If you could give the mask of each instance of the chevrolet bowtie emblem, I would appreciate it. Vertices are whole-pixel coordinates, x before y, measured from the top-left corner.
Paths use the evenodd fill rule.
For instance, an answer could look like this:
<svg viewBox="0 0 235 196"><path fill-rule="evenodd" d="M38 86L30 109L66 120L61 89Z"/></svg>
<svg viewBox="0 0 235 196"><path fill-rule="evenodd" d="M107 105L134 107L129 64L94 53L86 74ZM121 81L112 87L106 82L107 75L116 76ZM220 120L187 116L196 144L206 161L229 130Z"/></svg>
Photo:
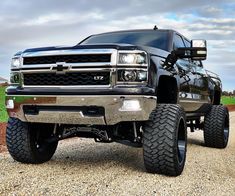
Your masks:
<svg viewBox="0 0 235 196"><path fill-rule="evenodd" d="M58 64L56 68L57 68L57 71L63 71L64 67L62 64Z"/></svg>
<svg viewBox="0 0 235 196"><path fill-rule="evenodd" d="M58 62L57 61L56 66L52 66L53 71L54 70L56 70L57 74L58 73L64 72L69 69L69 66L66 65L66 62Z"/></svg>

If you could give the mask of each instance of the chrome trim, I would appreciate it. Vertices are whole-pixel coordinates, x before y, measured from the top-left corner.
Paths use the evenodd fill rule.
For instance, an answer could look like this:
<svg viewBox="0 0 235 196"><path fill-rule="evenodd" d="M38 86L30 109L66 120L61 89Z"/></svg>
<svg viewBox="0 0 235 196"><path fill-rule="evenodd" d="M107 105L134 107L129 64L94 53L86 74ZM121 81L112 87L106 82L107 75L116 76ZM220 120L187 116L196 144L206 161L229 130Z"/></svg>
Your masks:
<svg viewBox="0 0 235 196"><path fill-rule="evenodd" d="M117 65L118 57L117 59L118 54L118 50L114 50L111 55L111 61L110 65L112 66L116 66Z"/></svg>
<svg viewBox="0 0 235 196"><path fill-rule="evenodd" d="M59 50L43 51L39 51L33 52L23 53L22 57L32 57L43 56L60 55L67 55L84 54L110 54L116 51L116 49L67 49L65 50Z"/></svg>
<svg viewBox="0 0 235 196"><path fill-rule="evenodd" d="M98 116L94 117L84 116L85 115L81 112L63 111L55 111L57 112L51 111L39 111L39 113L37 116L33 115L26 115L25 113L25 117L28 122L36 122L47 123L66 124L78 124L82 122L82 124L89 124L105 125L105 121L104 116Z"/></svg>
<svg viewBox="0 0 235 196"><path fill-rule="evenodd" d="M94 85L76 86L54 86L56 85L41 86L40 87L45 87L49 88L54 87L71 88L69 87L76 88L74 87L81 88L110 88L111 86L120 85L118 84L129 85L134 85L147 84L148 79L148 75L146 81L138 82L125 82L117 81L117 70L129 70L144 71L148 71L147 69L141 68L89 68L74 68L76 69L71 68L67 70L62 71L65 73L74 72L80 71L79 72L93 71L97 72L101 72L105 71L110 72L110 84L108 85ZM58 71L49 69L47 70L42 69L40 70L23 70L19 71L22 73L22 78L24 73L58 73L56 72ZM33 87L37 88L40 85L31 86L33 85L26 85L22 84L22 87ZM23 78L22 79L23 81Z"/></svg>
<svg viewBox="0 0 235 196"><path fill-rule="evenodd" d="M117 63L118 67L123 68L121 67L132 66L135 67L133 66L138 67L148 67L148 64L118 64Z"/></svg>
<svg viewBox="0 0 235 196"><path fill-rule="evenodd" d="M116 85L117 84L116 86L126 86L127 84L129 88L132 84L134 86L137 85L142 85L147 84L147 81L135 82L127 82L123 81L125 82L121 81L116 81Z"/></svg>
<svg viewBox="0 0 235 196"><path fill-rule="evenodd" d="M148 69L143 67L136 68L130 67L120 68L122 67L118 67L115 69L120 70L130 70L143 71L148 71Z"/></svg>
<svg viewBox="0 0 235 196"><path fill-rule="evenodd" d="M89 71L94 71L98 72L105 71L112 71L112 68L77 68L73 69L75 68L71 68L68 70L64 70L64 72L75 72L79 71L83 72L84 70L84 72ZM58 72L56 70L52 70L48 68L49 69L40 69L26 70L22 70L19 72L24 73L50 73L54 72L54 73Z"/></svg>
<svg viewBox="0 0 235 196"><path fill-rule="evenodd" d="M67 63L63 62L65 66L69 67L78 66L84 66L89 67L93 66L91 67L96 66L111 66L111 62L109 63L106 62L102 63L104 62L98 63ZM39 64L27 65L23 65L22 68L45 68L49 67L47 68L56 67L57 65L57 63L53 63L55 64Z"/></svg>
<svg viewBox="0 0 235 196"><path fill-rule="evenodd" d="M144 98L149 99L153 99L157 100L157 97L153 96L144 96Z"/></svg>
<svg viewBox="0 0 235 196"><path fill-rule="evenodd" d="M142 68L127 68L129 67L122 68L117 68L113 67L112 69L112 67L108 68L109 67L105 68L75 68L71 67L68 69L63 71L66 72L73 72L82 71L80 72L85 71L83 72L88 71L94 71L98 72L105 71L109 71L126 70L132 70L143 71L147 71L149 70L141 67ZM48 69L36 69L26 70L12 71L13 74L13 72L28 73L45 73L58 72L55 70L53 70L48 67Z"/></svg>
<svg viewBox="0 0 235 196"><path fill-rule="evenodd" d="M117 61L117 50L115 49L71 49L67 50L61 50L41 51L24 53L21 56L21 68L33 68L38 67L38 68L42 67L43 68L47 67L56 66L56 62L55 64L37 64L27 65L23 65L23 58L26 57L38 57L42 56L61 55L73 55L78 54L76 55L89 54L109 54L111 55L111 59L110 63L106 62L96 63L65 63L65 65L70 66L107 66L116 65Z"/></svg>
<svg viewBox="0 0 235 196"><path fill-rule="evenodd" d="M73 85L69 86L55 85L46 85L48 86L44 85L43 86L37 85L23 85L23 88L40 88L38 87L43 88L50 88L65 89L79 89L77 88L81 89L92 88L103 89L107 88L107 89L111 88L111 85L79 85L71 86Z"/></svg>
<svg viewBox="0 0 235 196"><path fill-rule="evenodd" d="M89 95L79 96L55 96L29 95L31 96L23 95L15 96L6 96L6 101L13 100L14 104L14 109L8 109L9 116L13 117L18 118L23 121L30 122L54 123L65 124L78 124L101 125L113 125L120 122L127 121L145 121L149 119L149 116L154 108L156 108L157 102L157 97L153 96L135 95L95 95L87 96ZM89 116L81 115L80 111L75 112L70 110L59 110L55 112L50 110L51 109L40 111L35 115L29 114L25 114L23 110L23 105L46 106L95 106L104 107L105 111L105 116ZM140 105L141 111L120 111L119 109L122 107L125 100L138 100Z"/></svg>
<svg viewBox="0 0 235 196"><path fill-rule="evenodd" d="M115 49L74 49L70 50L60 50L44 51L32 52L24 53L21 57L21 64L20 68L29 68L29 70L20 70L20 73L49 73L52 72L57 73L57 71L52 69L58 65L56 64L63 64L63 66L68 68L64 70L60 73L82 71L80 72L91 71L99 72L104 71L109 71L110 73L110 84L108 85L96 85L74 86L57 86L53 85L43 86L43 88L49 88L53 87L58 88L91 88L110 88L110 87L115 85L115 81L113 78L114 74L113 73L117 71L111 68L111 66L116 66L117 58L117 50ZM111 59L110 63L106 62L98 63L70 63L60 62L52 64L39 64L27 65L23 65L23 58L26 57L48 56L53 55L72 55L74 54L109 54L111 55ZM34 86L21 84L23 85L20 86L25 87L33 87L37 88L38 86L39 85ZM101 66L110 66L110 68L99 68ZM75 67L79 67L83 66L87 68L73 68ZM97 66L97 68L88 68L92 66L93 67ZM38 69L31 69L30 71L30 68L40 68ZM41 68L49 68L47 69L39 69Z"/></svg>
<svg viewBox="0 0 235 196"><path fill-rule="evenodd" d="M44 51L30 52L24 53L20 56L21 64L19 68L19 72L21 73L21 87L33 87L37 88L39 86L23 85L23 73L43 73L58 72L52 69L57 66L58 63L50 64L43 64L23 65L23 57L32 57L43 56L58 55L89 54L111 54L111 59L110 63L105 62L103 63L69 63L61 62L67 69L62 71L62 73L66 72L89 71L93 71L97 72L104 71L110 71L110 85L104 85L100 86L96 85L84 86L55 86L51 85L47 86L43 86L43 88L49 88L53 87L58 88L87 88L109 88L114 86L117 84L130 85L134 85L147 84L147 80L142 82L131 82L127 83L119 82L117 80L117 70L139 70L148 72L148 68L149 62L146 64L132 64L134 65L126 64L118 64L119 53L146 53L146 57L149 58L146 52L142 50L128 50L106 49L71 49L67 50L58 50ZM98 68L101 66L107 66L107 68ZM30 70L23 70L20 68L26 68ZM29 69L33 67L35 69ZM83 68L79 67L83 66Z"/></svg>

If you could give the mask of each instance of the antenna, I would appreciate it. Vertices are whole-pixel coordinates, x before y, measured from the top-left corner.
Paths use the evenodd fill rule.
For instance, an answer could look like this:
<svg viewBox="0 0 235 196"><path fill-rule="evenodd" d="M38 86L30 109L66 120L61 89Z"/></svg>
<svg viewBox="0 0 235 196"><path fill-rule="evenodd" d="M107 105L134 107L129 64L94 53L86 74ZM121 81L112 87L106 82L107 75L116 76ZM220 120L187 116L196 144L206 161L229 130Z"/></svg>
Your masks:
<svg viewBox="0 0 235 196"><path fill-rule="evenodd" d="M153 30L157 30L158 28L156 24L153 29Z"/></svg>

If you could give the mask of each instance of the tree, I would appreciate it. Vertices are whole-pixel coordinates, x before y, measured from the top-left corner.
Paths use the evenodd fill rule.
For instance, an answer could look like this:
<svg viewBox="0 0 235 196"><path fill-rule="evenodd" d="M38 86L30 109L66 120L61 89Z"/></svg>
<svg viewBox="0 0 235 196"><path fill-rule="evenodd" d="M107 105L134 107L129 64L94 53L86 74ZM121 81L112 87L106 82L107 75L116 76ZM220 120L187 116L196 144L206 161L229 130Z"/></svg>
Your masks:
<svg viewBox="0 0 235 196"><path fill-rule="evenodd" d="M222 94L224 96L229 96L229 92L227 91L223 91Z"/></svg>

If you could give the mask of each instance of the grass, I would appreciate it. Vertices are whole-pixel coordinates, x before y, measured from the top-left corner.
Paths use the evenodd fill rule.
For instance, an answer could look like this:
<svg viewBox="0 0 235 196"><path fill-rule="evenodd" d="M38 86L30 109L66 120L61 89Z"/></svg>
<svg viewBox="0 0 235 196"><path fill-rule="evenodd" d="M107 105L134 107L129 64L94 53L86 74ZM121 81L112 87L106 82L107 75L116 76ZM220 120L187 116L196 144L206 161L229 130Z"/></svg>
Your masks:
<svg viewBox="0 0 235 196"><path fill-rule="evenodd" d="M0 122L7 122L8 116L7 111L6 113L5 102L5 87L0 87Z"/></svg>
<svg viewBox="0 0 235 196"><path fill-rule="evenodd" d="M228 105L235 105L235 97L223 96L222 97L221 102L223 103L221 104Z"/></svg>

